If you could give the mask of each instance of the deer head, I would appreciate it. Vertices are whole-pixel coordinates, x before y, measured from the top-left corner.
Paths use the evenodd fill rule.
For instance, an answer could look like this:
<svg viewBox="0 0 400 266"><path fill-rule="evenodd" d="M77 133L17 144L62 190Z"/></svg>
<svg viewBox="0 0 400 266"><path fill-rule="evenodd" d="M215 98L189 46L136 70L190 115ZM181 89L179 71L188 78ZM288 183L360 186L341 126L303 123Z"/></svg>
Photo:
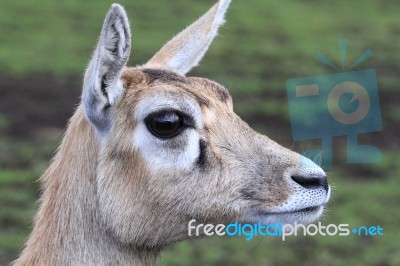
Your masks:
<svg viewBox="0 0 400 266"><path fill-rule="evenodd" d="M170 41L143 66L131 68L125 67L131 49L131 35L128 20L123 7L113 4L105 19L98 44L85 75L82 103L87 118L95 129L101 145L97 173L97 191L100 213L106 227L122 242L148 246L164 245L187 237L187 223L193 218L201 222L226 223L234 221L252 222L261 220L265 223L280 221L286 223L309 223L320 216L329 198L330 191L324 171L311 161L281 146L267 137L256 133L234 113L232 99L227 89L217 83L204 78L188 77L184 75L198 64L216 35L218 28L224 21L224 15L230 0L220 0L208 12Z"/></svg>

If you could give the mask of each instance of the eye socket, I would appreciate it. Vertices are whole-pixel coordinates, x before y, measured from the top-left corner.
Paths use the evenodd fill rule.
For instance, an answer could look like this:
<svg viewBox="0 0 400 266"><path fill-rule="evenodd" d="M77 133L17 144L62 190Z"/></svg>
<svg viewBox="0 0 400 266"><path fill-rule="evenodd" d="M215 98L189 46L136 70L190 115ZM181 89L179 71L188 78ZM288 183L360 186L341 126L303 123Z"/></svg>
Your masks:
<svg viewBox="0 0 400 266"><path fill-rule="evenodd" d="M184 118L179 112L175 111L162 111L156 113L150 114L145 120L146 125L149 131L155 136L159 138L166 139L171 138L177 135L181 132L184 127Z"/></svg>

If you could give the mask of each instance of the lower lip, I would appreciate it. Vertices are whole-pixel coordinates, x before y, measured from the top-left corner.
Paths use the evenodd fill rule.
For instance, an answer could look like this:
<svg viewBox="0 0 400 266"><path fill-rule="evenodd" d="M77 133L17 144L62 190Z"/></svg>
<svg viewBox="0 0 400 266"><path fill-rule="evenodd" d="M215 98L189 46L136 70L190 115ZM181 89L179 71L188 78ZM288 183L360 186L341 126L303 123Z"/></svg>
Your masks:
<svg viewBox="0 0 400 266"><path fill-rule="evenodd" d="M310 207L294 211L293 211L294 213L301 212L317 212L322 207L321 205L319 206Z"/></svg>
<svg viewBox="0 0 400 266"><path fill-rule="evenodd" d="M318 206L310 207L296 210L292 211L282 212L265 212L259 213L262 215L281 215L288 214L305 213L315 213L319 211L323 206L324 205L320 205Z"/></svg>

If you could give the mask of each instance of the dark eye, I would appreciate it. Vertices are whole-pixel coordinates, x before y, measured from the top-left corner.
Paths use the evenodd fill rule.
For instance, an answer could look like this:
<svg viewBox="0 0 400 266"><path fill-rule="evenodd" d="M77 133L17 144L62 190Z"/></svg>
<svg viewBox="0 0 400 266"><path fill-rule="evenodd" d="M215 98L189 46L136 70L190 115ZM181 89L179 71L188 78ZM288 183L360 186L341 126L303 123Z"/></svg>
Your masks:
<svg viewBox="0 0 400 266"><path fill-rule="evenodd" d="M173 137L180 133L184 126L184 120L181 114L175 111L164 111L151 114L145 119L146 126L149 130L154 136L165 139Z"/></svg>

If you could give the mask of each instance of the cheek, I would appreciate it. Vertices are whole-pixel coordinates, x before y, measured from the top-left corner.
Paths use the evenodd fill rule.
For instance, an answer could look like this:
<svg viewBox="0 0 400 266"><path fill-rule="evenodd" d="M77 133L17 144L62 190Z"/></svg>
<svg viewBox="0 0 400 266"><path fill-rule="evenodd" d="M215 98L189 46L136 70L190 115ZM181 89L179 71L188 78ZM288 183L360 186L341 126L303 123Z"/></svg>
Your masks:
<svg viewBox="0 0 400 266"><path fill-rule="evenodd" d="M194 129L187 129L178 136L174 138L166 140L162 140L157 138L151 134L143 123L140 123L136 128L133 135L133 144L134 150L137 150L142 157L148 169L152 172L160 173L158 171L179 171L191 169L193 165L198 157L200 152L199 147L199 135Z"/></svg>

